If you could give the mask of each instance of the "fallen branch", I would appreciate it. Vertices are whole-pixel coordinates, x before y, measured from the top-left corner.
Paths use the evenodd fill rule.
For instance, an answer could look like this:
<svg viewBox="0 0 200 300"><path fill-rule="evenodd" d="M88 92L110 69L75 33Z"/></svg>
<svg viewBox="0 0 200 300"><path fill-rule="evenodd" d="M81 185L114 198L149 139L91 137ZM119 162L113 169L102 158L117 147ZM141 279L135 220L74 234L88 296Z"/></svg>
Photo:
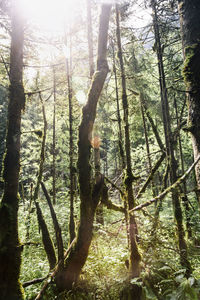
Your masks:
<svg viewBox="0 0 200 300"><path fill-rule="evenodd" d="M184 175L179 178L175 183L166 189L159 195L152 199L144 203L137 206L130 210L129 209L129 213L140 210L143 208L148 206L158 201L158 200L162 200L168 193L175 189L187 178L190 173L194 168L199 161L200 159L200 155L199 155L195 162L194 162L184 174Z"/></svg>
<svg viewBox="0 0 200 300"><path fill-rule="evenodd" d="M22 284L23 288L25 288L31 285L43 282L47 277L48 276L42 278L38 278L25 282Z"/></svg>
<svg viewBox="0 0 200 300"><path fill-rule="evenodd" d="M42 288L36 297L35 300L37 300L41 299L42 296L47 288L49 284L56 275L59 270L59 269L62 264L62 260L61 259L55 267L53 271L54 272L49 273L46 278L47 279ZM75 238L70 245L64 254L64 259L66 258L73 246L76 240L76 238Z"/></svg>
<svg viewBox="0 0 200 300"><path fill-rule="evenodd" d="M29 241L28 242L24 242L24 244L22 241L21 245L24 246L30 246L31 245L38 246L41 244L37 242L33 242Z"/></svg>

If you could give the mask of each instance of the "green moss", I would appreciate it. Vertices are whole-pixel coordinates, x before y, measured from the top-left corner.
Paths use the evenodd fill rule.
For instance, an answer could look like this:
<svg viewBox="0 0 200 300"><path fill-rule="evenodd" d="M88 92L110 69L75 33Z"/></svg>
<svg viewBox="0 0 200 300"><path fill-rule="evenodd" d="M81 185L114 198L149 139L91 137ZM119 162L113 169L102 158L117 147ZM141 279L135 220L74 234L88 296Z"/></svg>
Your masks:
<svg viewBox="0 0 200 300"><path fill-rule="evenodd" d="M200 43L197 43L190 45L185 48L185 61L183 70L183 74L185 82L190 85L193 89L198 87L200 82L200 73L199 69L200 65L200 58L199 60L200 54Z"/></svg>

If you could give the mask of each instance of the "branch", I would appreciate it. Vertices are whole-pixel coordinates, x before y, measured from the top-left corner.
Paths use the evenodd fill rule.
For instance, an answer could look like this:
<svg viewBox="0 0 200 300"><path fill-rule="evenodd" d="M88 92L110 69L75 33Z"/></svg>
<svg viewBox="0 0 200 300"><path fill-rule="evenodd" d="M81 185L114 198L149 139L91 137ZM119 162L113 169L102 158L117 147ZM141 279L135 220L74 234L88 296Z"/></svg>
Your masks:
<svg viewBox="0 0 200 300"><path fill-rule="evenodd" d="M119 211L123 213L125 213L125 208L122 206L115 205L112 201L109 200L108 195L108 189L105 183L105 181L102 189L101 198L102 205L103 204L109 209L116 210L114 211Z"/></svg>
<svg viewBox="0 0 200 300"><path fill-rule="evenodd" d="M179 178L175 183L166 189L159 195L152 199L142 204L141 204L130 210L129 209L129 213L140 210L144 207L146 207L154 203L159 200L161 200L170 192L175 189L187 178L190 173L194 168L199 161L200 159L200 155L199 155L195 162L194 162L184 174L184 175Z"/></svg>
<svg viewBox="0 0 200 300"><path fill-rule="evenodd" d="M22 284L23 288L25 288L31 285L43 282L47 277L48 276L42 278L38 278L25 282Z"/></svg>
<svg viewBox="0 0 200 300"><path fill-rule="evenodd" d="M23 246L28 246L32 245L36 246L40 245L40 243L34 242L28 241L30 242L25 242L20 244Z"/></svg>
<svg viewBox="0 0 200 300"><path fill-rule="evenodd" d="M166 157L166 153L164 151L161 156L158 161L157 161L155 165L152 169L146 181L142 187L139 191L136 197L136 199L139 199L141 197L142 193L144 193L148 185L151 181L152 180L155 173L157 171L165 157Z"/></svg>
<svg viewBox="0 0 200 300"><path fill-rule="evenodd" d="M118 190L119 190L120 193L123 197L124 193L114 182L113 182L108 178L104 176L104 179L109 183L113 186L112 187Z"/></svg>
<svg viewBox="0 0 200 300"><path fill-rule="evenodd" d="M109 209L113 209L111 210L118 211L124 213L125 213L125 208L122 206L115 205L111 200L107 199L106 201L102 201L102 203Z"/></svg>

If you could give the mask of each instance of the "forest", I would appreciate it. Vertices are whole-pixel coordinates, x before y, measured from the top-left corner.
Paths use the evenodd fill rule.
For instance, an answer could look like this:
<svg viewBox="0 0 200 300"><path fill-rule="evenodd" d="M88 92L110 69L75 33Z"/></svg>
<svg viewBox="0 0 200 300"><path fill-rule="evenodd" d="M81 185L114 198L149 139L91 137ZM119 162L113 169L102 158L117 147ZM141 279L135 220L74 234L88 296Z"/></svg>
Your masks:
<svg viewBox="0 0 200 300"><path fill-rule="evenodd" d="M200 300L200 0L0 0L0 208L0 300L54 300Z"/></svg>

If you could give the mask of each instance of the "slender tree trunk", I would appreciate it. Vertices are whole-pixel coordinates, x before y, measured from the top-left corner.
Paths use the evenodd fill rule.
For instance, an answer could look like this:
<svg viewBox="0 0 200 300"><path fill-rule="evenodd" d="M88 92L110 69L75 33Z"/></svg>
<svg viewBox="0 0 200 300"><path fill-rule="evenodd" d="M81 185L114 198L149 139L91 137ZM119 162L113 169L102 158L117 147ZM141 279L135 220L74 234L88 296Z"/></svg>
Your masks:
<svg viewBox="0 0 200 300"><path fill-rule="evenodd" d="M82 268L86 261L92 238L94 216L99 200L101 190L103 185L102 178L93 188L91 184L91 168L90 164L91 148L91 140L93 127L96 115L97 104L108 72L107 57L107 48L108 28L111 6L104 4L101 9L99 33L98 43L97 70L94 74L90 89L88 95L88 99L86 104L83 108L83 112L81 123L79 129L79 136L78 147L79 151L78 156L78 169L79 175L80 197L81 202L80 209L80 224L78 230L77 239L73 249L71 251L65 263L65 269L61 272L58 273L56 280L57 286L59 290L70 289L72 288L72 284L77 281Z"/></svg>
<svg viewBox="0 0 200 300"><path fill-rule="evenodd" d="M69 111L69 149L70 169L70 217L69 224L70 244L74 239L76 234L75 231L74 210L74 200L75 188L74 179L75 175L74 170L75 170L74 163L74 151L73 130L73 118L72 97L72 79L70 63L68 58L66 58L66 69L67 79L68 91Z"/></svg>
<svg viewBox="0 0 200 300"><path fill-rule="evenodd" d="M94 63L93 45L93 36L92 23L91 6L91 0L86 0L87 2L87 24L88 42L89 60L90 77L90 81L93 75L95 70Z"/></svg>
<svg viewBox="0 0 200 300"><path fill-rule="evenodd" d="M112 41L112 52L113 64L113 68L115 83L115 92L116 96L117 114L118 126L119 144L119 149L122 162L122 169L125 169L125 158L123 146L122 130L121 119L120 111L119 98L119 91L117 77L116 63L115 54L114 44Z"/></svg>
<svg viewBox="0 0 200 300"><path fill-rule="evenodd" d="M4 193L0 208L0 299L3 300L19 300L24 299L23 291L19 279L21 260L21 254L22 248L19 241L18 234L18 209L19 199L18 192L20 163L20 147L21 125L21 112L25 105L25 98L23 84L23 55L24 33L24 27L22 19L20 16L19 5L18 1L14 0L11 3L11 31L10 74L10 87L8 111L7 136L6 139L6 155L4 161L4 169L3 173L4 185Z"/></svg>
<svg viewBox="0 0 200 300"><path fill-rule="evenodd" d="M40 159L40 161L38 173L36 185L34 192L33 198L36 208L38 223L39 227L41 230L42 236L42 240L44 247L49 263L50 270L54 268L56 263L56 256L54 246L52 241L50 235L48 228L43 215L39 204L38 201L39 190L42 179L44 165L45 159L45 147L46 141L47 123L45 111L45 106L42 98L40 92L39 95L42 106L42 108L44 127L42 141Z"/></svg>
<svg viewBox="0 0 200 300"><path fill-rule="evenodd" d="M42 182L41 181L41 186L46 199L50 210L55 232L57 245L58 255L58 262L60 262L60 267L63 268L64 266L64 251L62 235L61 228L58 222L58 220L51 200L44 183Z"/></svg>
<svg viewBox="0 0 200 300"><path fill-rule="evenodd" d="M55 164L56 160L56 77L55 68L53 67L53 103L53 139L52 150L53 154L52 171L52 181L53 199L53 204L56 204L56 162Z"/></svg>
<svg viewBox="0 0 200 300"><path fill-rule="evenodd" d="M117 4L116 7L116 30L118 50L118 56L120 64L121 78L122 96L122 100L124 116L124 124L125 146L126 169L125 188L126 188L128 209L130 210L134 208L135 204L132 185L134 177L132 173L131 152L130 142L129 129L129 123L128 102L126 90L126 83L124 66L123 59L121 41L120 27L119 16L119 9ZM140 266L141 256L138 247L136 238L137 230L137 226L133 213L129 217L129 227L130 249L130 271L131 277L138 277L140 274Z"/></svg>
<svg viewBox="0 0 200 300"><path fill-rule="evenodd" d="M30 230L31 216L32 205L33 197L33 183L31 183L30 188L30 200L28 208L28 214L25 222L26 228L26 241L30 240L29 239Z"/></svg>
<svg viewBox="0 0 200 300"><path fill-rule="evenodd" d="M148 173L150 174L152 171L152 166L150 150L149 139L148 137L147 126L146 122L144 109L143 105L142 101L143 103L143 97L140 92L140 102L142 118L144 131L145 139L146 150L147 154L148 164ZM152 183L151 181L152 189L152 193L154 197L156 194L154 179L152 177Z"/></svg>
<svg viewBox="0 0 200 300"><path fill-rule="evenodd" d="M192 229L191 225L190 214L189 201L187 195L187 188L186 181L184 181L183 184L183 192L181 198L182 198L182 202L184 206L185 210L186 223L187 233L188 238L191 238L192 236ZM178 132L179 151L180 155L180 160L181 164L182 176L185 172L184 161L182 148L182 144L180 132ZM175 95L174 97L174 104L176 116L177 124L177 129L180 125L179 122L178 109Z"/></svg>
<svg viewBox="0 0 200 300"><path fill-rule="evenodd" d="M200 72L199 74L200 66L200 17L199 19L200 11L200 4L199 0L178 0L179 6L180 21L181 25L182 33L182 37L184 53L184 67L183 72L187 91L188 103L188 129L191 133L193 148L194 155L194 159L196 159L200 153L200 86ZM195 169L199 204L200 202L200 163L198 163Z"/></svg>
<svg viewBox="0 0 200 300"><path fill-rule="evenodd" d="M96 138L96 142L94 144L93 142L94 154L95 174L95 181L97 185L100 180L101 180L100 163L100 148L99 150L100 144L100 139L98 137L94 137L95 140ZM100 202L97 208L96 213L96 220L97 224L105 225L104 224L103 205L103 204L104 203Z"/></svg>
<svg viewBox="0 0 200 300"><path fill-rule="evenodd" d="M170 181L172 185L177 179L176 168L177 170L177 165L174 154L174 150L173 146L172 135L170 124L169 108L167 91L165 79L165 75L163 62L162 47L160 39L160 35L158 22L157 9L157 5L156 0L152 0L151 4L153 11L153 20L155 36L156 44L156 48L158 63L159 75L161 95L161 100L163 120L165 138L167 157L169 163L169 167ZM179 250L180 252L180 260L181 264L186 270L186 274L188 277L191 273L191 267L188 258L187 249L187 245L185 239L185 235L184 231L183 222L182 210L180 202L178 189L174 189L172 192L172 200L177 229Z"/></svg>

